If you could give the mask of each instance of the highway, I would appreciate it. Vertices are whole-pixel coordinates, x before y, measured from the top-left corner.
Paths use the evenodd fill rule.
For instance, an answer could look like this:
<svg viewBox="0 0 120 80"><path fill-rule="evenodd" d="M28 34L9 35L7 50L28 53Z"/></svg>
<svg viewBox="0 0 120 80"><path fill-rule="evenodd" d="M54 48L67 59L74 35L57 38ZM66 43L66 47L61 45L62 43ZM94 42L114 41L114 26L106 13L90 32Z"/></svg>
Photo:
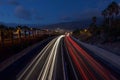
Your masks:
<svg viewBox="0 0 120 80"><path fill-rule="evenodd" d="M104 67L92 57L80 46L73 40L69 37L66 37L65 42L66 40L66 44L68 48L69 53L72 59L74 64L75 64L75 69L76 67L78 71L78 75L79 73L80 75L79 78L78 76L79 80L117 80L117 78L112 74L110 70L109 70Z"/></svg>
<svg viewBox="0 0 120 80"><path fill-rule="evenodd" d="M120 65L119 60L120 62L120 57L116 55L113 53L111 53L96 47L92 48L92 46L85 43L79 41L73 37L72 37L68 35L61 35L57 37L56 37L50 41L49 42L46 46L44 46L40 52L24 67L23 66L22 70L15 75L14 74L14 78L10 78L9 76L9 80L120 80L119 76L120 74ZM107 56L111 55L110 56L110 57ZM0 76L2 74L1 72ZM4 75L7 76L9 75ZM112 54L112 58L111 56ZM3 70L2 72L4 72ZM11 73L12 75L12 72Z"/></svg>

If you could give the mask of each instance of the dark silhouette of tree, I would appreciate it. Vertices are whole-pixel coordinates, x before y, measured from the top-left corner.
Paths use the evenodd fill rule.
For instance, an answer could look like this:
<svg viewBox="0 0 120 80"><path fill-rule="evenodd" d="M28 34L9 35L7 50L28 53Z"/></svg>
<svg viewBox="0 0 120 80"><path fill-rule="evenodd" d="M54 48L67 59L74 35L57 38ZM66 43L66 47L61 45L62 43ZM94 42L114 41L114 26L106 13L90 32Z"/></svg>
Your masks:
<svg viewBox="0 0 120 80"><path fill-rule="evenodd" d="M107 8L102 11L102 15L105 17L103 18L108 17L109 22L109 26L111 26L113 21L114 21L114 17L115 19L117 15L118 15L120 11L120 7L114 0L113 2L109 4Z"/></svg>
<svg viewBox="0 0 120 80"><path fill-rule="evenodd" d="M12 45L14 44L14 37L13 33L15 29L12 27L10 27L8 28L9 32L10 38Z"/></svg>
<svg viewBox="0 0 120 80"><path fill-rule="evenodd" d="M28 35L30 39L31 37L31 28L28 27Z"/></svg>
<svg viewBox="0 0 120 80"><path fill-rule="evenodd" d="M102 12L102 14L104 17L105 20L108 16L108 12L105 8Z"/></svg>
<svg viewBox="0 0 120 80"><path fill-rule="evenodd" d="M118 24L119 19L117 19L118 14L119 16L120 10L120 6L114 1L110 3L107 7L107 8L102 11L102 15L104 16L105 21L103 25L105 25L105 27L108 29L103 31L106 31L104 32L108 35L108 39L109 38L115 39L118 34L118 26L119 22ZM106 25L106 24L107 24L108 25ZM107 26L108 26L108 27L107 28Z"/></svg>
<svg viewBox="0 0 120 80"><path fill-rule="evenodd" d="M96 24L97 17L95 16L93 16L92 19L93 23Z"/></svg>
<svg viewBox="0 0 120 80"><path fill-rule="evenodd" d="M36 34L37 28L32 28L32 32L34 38L35 37L38 35Z"/></svg>
<svg viewBox="0 0 120 80"><path fill-rule="evenodd" d="M5 25L0 25L0 32L1 42L2 48L4 45L4 40L5 36L4 35Z"/></svg>
<svg viewBox="0 0 120 80"><path fill-rule="evenodd" d="M17 26L18 36L20 43L21 41L21 35L22 37L21 32L22 26Z"/></svg>
<svg viewBox="0 0 120 80"><path fill-rule="evenodd" d="M73 32L74 35L79 36L80 34L80 29L75 29Z"/></svg>
<svg viewBox="0 0 120 80"><path fill-rule="evenodd" d="M92 18L92 22L89 26L88 29L90 32L90 34L91 32L93 36L96 35L97 27L96 23L97 19L96 16L93 16Z"/></svg>
<svg viewBox="0 0 120 80"><path fill-rule="evenodd" d="M113 1L109 6L108 4L107 10L109 11L109 15L113 17L114 17L115 14L117 16L118 15L120 11L120 7L117 3Z"/></svg>
<svg viewBox="0 0 120 80"><path fill-rule="evenodd" d="M108 10L106 9L104 9L101 14L102 14L102 15L104 18L104 24L107 25L109 24L109 16L108 18L109 14L108 16Z"/></svg>
<svg viewBox="0 0 120 80"><path fill-rule="evenodd" d="M27 32L29 32L29 27L27 26L23 26L22 28L24 31L24 35L26 39L27 36Z"/></svg>

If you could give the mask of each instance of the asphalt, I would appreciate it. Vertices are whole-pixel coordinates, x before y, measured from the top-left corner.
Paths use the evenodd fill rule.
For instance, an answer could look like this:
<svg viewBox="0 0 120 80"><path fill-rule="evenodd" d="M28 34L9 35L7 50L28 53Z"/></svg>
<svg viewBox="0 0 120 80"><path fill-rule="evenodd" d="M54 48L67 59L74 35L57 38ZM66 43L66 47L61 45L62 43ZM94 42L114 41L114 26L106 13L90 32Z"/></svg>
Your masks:
<svg viewBox="0 0 120 80"><path fill-rule="evenodd" d="M110 71L110 73L112 73L114 77L115 76L117 79L120 80L119 74L120 75L120 67L119 66L115 66L114 64L119 64L119 62L117 60L115 61L116 63L113 63L113 61L110 60L106 60L106 58L102 58L102 56L99 56L97 54L100 54L98 53L96 54L94 51L91 50L91 49L85 46L84 44L81 44L82 43L73 37L72 38L74 41L76 41L76 42L78 45L81 46L86 52L89 53L90 56L92 56L92 58L94 58L94 60L95 60L100 63L101 65ZM108 54L108 58L110 56L110 54L112 54L118 56L118 55L116 55L116 53L113 53L108 51L109 52ZM101 49L105 50L105 51L107 51L107 50L104 49L103 48L100 48ZM115 58L112 58L112 60L115 60ZM99 49L97 51L100 52ZM92 47L93 45L90 45ZM103 53L106 54L106 52ZM89 44L88 44L89 45ZM97 46L96 46L97 47ZM99 48L99 47L98 47Z"/></svg>
<svg viewBox="0 0 120 80"><path fill-rule="evenodd" d="M0 80L119 80L120 71L117 65L114 65L114 63L118 63L119 65L118 61L113 60L114 59L105 58L104 59L105 55L99 55L101 50L102 49L94 48L93 50L91 45L90 47L85 45L74 38L69 36L69 35L62 35L52 39L51 39L40 45L32 50L27 54L12 64L0 73ZM95 49L98 49L98 51L96 54L94 50ZM109 55L112 53L107 53L109 57ZM109 62L112 60L114 61L114 62ZM106 52L105 50L104 52Z"/></svg>
<svg viewBox="0 0 120 80"><path fill-rule="evenodd" d="M0 73L0 80L16 80L16 76L21 72L21 70L29 64L29 62L31 62L34 57L41 51L44 46L46 46L51 39L51 38L47 40L39 45L35 47L31 50L25 55L21 58L16 61L10 65L2 71Z"/></svg>

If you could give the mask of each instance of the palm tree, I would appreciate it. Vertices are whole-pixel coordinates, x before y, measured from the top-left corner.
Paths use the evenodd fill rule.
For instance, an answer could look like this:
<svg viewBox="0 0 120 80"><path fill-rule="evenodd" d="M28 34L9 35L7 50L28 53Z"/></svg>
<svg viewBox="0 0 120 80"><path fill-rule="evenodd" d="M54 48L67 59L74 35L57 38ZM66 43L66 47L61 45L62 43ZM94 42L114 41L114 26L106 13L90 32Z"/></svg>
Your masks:
<svg viewBox="0 0 120 80"><path fill-rule="evenodd" d="M28 27L28 35L30 39L31 36L31 28Z"/></svg>
<svg viewBox="0 0 120 80"><path fill-rule="evenodd" d="M97 17L95 16L93 16L92 19L93 23L96 24Z"/></svg>
<svg viewBox="0 0 120 80"><path fill-rule="evenodd" d="M119 14L120 10L120 6L115 2L114 1L109 5L108 5L107 9L109 13L109 25L111 26L112 25L112 21L114 21L114 17L115 17Z"/></svg>
<svg viewBox="0 0 120 80"><path fill-rule="evenodd" d="M14 28L12 27L7 28L9 29L10 37L10 39L13 46L14 43L14 38L13 40L14 35L13 34Z"/></svg>
<svg viewBox="0 0 120 80"><path fill-rule="evenodd" d="M21 28L23 27L19 26L17 28L18 34L19 42L21 42Z"/></svg>
<svg viewBox="0 0 120 80"><path fill-rule="evenodd" d="M118 15L120 11L120 7L117 3L113 1L108 7L109 12L114 16L115 14L117 16Z"/></svg>
<svg viewBox="0 0 120 80"><path fill-rule="evenodd" d="M103 18L104 17L105 20L106 16L106 10L103 10L102 13Z"/></svg>
<svg viewBox="0 0 120 80"><path fill-rule="evenodd" d="M4 44L4 32L5 26L4 25L0 25L0 33L1 45L3 48Z"/></svg>
<svg viewBox="0 0 120 80"><path fill-rule="evenodd" d="M36 37L37 35L37 28L32 28L33 37Z"/></svg>
<svg viewBox="0 0 120 80"><path fill-rule="evenodd" d="M27 36L27 31L29 30L28 26L24 26L22 27L24 30L24 35L26 39Z"/></svg>
<svg viewBox="0 0 120 80"><path fill-rule="evenodd" d="M104 18L105 20L108 16L108 11L109 10L105 9L102 11L102 15Z"/></svg>
<svg viewBox="0 0 120 80"><path fill-rule="evenodd" d="M109 25L109 11L106 9L104 9L101 14L102 14L102 15L104 18L104 24L107 25L105 24Z"/></svg>
<svg viewBox="0 0 120 80"><path fill-rule="evenodd" d="M97 24L96 26L97 17L95 16L93 16L92 19L93 22L89 25L88 29L94 38L95 35L98 35L96 34L97 32Z"/></svg>

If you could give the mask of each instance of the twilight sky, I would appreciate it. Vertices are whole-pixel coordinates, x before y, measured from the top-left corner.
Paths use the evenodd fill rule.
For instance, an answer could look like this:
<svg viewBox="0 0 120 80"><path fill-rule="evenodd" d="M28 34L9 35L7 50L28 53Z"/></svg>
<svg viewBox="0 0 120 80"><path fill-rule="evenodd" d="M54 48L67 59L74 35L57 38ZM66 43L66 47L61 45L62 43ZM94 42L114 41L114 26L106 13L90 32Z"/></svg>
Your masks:
<svg viewBox="0 0 120 80"><path fill-rule="evenodd" d="M0 22L9 23L27 24L50 24L62 22L68 21L81 20L89 19L93 16L101 17L101 11L109 5L113 0L5 0L0 0ZM114 0L115 1L118 3L120 3L120 0Z"/></svg>

